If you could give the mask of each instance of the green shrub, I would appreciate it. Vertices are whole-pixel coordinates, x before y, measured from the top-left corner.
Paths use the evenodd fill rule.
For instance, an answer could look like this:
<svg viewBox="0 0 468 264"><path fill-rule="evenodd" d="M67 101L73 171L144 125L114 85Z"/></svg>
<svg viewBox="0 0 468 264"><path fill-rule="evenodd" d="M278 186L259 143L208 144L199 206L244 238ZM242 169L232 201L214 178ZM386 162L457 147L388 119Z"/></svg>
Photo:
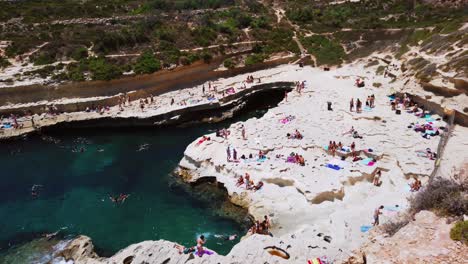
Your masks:
<svg viewBox="0 0 468 264"><path fill-rule="evenodd" d="M381 75L383 74L385 70L385 66L381 65L377 67L376 72L377 75Z"/></svg>
<svg viewBox="0 0 468 264"><path fill-rule="evenodd" d="M40 53L38 56L33 59L34 63L34 65L44 65L51 64L55 62L55 58L50 54L46 53Z"/></svg>
<svg viewBox="0 0 468 264"><path fill-rule="evenodd" d="M75 49L71 55L71 59L72 58L77 61L88 57L88 50L84 47L80 47L76 49Z"/></svg>
<svg viewBox="0 0 468 264"><path fill-rule="evenodd" d="M88 64L89 70L91 74L91 78L94 80L111 80L116 78L122 75L122 72L120 68L115 65L108 63L104 58L100 57L101 58L92 58L88 60Z"/></svg>
<svg viewBox="0 0 468 264"><path fill-rule="evenodd" d="M234 61L230 58L226 59L223 63L224 67L228 68L230 69L235 67L235 65Z"/></svg>
<svg viewBox="0 0 468 264"><path fill-rule="evenodd" d="M330 65L334 65L341 64L346 55L344 50L340 43L332 40L326 37L318 35L307 37L301 39L302 43L309 53L313 54L316 58L318 65L322 65L325 64Z"/></svg>
<svg viewBox="0 0 468 264"><path fill-rule="evenodd" d="M205 52L202 52L201 56L204 62L206 63L210 63L213 58L212 54L207 51L203 51Z"/></svg>
<svg viewBox="0 0 468 264"><path fill-rule="evenodd" d="M148 74L153 73L161 69L161 64L159 60L155 58L155 57L151 51L146 51L142 54L141 54L133 68L135 73L140 74Z"/></svg>
<svg viewBox="0 0 468 264"><path fill-rule="evenodd" d="M262 63L266 58L266 55L262 54L251 54L247 56L245 60L245 65L248 66L253 65L258 63Z"/></svg>
<svg viewBox="0 0 468 264"><path fill-rule="evenodd" d="M460 241L468 245L468 221L459 221L454 225L450 231L450 237L451 239L456 241Z"/></svg>
<svg viewBox="0 0 468 264"><path fill-rule="evenodd" d="M1 56L0 57L0 69L7 67L11 65L9 61L5 58Z"/></svg>

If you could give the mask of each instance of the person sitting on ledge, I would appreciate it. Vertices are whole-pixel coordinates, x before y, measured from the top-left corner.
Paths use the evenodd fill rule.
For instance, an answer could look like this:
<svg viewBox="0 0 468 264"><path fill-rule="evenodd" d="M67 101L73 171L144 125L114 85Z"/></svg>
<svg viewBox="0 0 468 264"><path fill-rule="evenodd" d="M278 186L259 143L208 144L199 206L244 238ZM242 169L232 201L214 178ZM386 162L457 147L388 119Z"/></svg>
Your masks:
<svg viewBox="0 0 468 264"><path fill-rule="evenodd" d="M414 181L411 185L410 183L410 189L411 187L410 191L412 192L419 191L422 186L422 184L420 180L419 180L415 177L414 176Z"/></svg>
<svg viewBox="0 0 468 264"><path fill-rule="evenodd" d="M258 184L253 187L254 191L256 191L260 190L263 186L264 185L262 181L259 181Z"/></svg>
<svg viewBox="0 0 468 264"><path fill-rule="evenodd" d="M244 184L244 180L243 176L239 176L239 178L236 184L237 187L239 187L243 185Z"/></svg>
<svg viewBox="0 0 468 264"><path fill-rule="evenodd" d="M380 179L381 177L381 172L379 169L374 177L373 182L374 186L379 187L381 186L382 182Z"/></svg>

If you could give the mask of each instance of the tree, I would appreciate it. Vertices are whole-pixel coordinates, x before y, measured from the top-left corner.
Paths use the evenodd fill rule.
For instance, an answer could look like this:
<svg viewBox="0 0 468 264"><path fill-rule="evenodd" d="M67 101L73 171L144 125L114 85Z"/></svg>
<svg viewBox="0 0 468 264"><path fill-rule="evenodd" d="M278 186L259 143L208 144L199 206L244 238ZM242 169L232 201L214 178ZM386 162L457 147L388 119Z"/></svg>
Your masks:
<svg viewBox="0 0 468 264"><path fill-rule="evenodd" d="M153 73L161 69L161 64L159 60L157 60L151 51L145 51L145 52L141 54L133 68L135 73L140 74L148 74Z"/></svg>

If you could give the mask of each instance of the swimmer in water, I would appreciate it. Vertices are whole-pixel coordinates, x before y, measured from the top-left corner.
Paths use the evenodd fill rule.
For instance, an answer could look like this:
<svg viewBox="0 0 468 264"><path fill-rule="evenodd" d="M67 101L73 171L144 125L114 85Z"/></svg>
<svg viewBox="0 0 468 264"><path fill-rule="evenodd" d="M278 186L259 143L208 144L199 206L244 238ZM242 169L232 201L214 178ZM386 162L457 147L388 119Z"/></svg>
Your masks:
<svg viewBox="0 0 468 264"><path fill-rule="evenodd" d="M229 236L227 235L215 235L216 238L222 239L227 241L231 241L237 239L238 235L237 237L237 234L234 234Z"/></svg>
<svg viewBox="0 0 468 264"><path fill-rule="evenodd" d="M56 236L60 231L60 230L53 233L44 234L43 236L48 240L50 240Z"/></svg>

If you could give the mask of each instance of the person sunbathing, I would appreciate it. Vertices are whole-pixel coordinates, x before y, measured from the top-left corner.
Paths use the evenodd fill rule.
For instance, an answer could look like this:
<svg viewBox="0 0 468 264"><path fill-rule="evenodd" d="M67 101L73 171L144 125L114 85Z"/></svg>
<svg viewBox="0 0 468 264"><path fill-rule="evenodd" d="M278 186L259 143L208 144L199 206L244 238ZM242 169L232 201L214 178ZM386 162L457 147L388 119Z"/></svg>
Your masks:
<svg viewBox="0 0 468 264"><path fill-rule="evenodd" d="M422 186L422 184L420 180L419 180L415 177L414 176L414 181L411 185L410 183L410 189L411 187L410 191L412 192L419 191L419 190Z"/></svg>
<svg viewBox="0 0 468 264"><path fill-rule="evenodd" d="M381 171L379 170L374 177L373 182L374 186L380 187L382 183L381 179L380 181L381 175Z"/></svg>
<svg viewBox="0 0 468 264"><path fill-rule="evenodd" d="M237 187L239 187L244 184L244 180L243 176L240 176L236 184Z"/></svg>
<svg viewBox="0 0 468 264"><path fill-rule="evenodd" d="M178 244L174 244L174 248L178 249L178 253L181 254L189 254L195 252L195 247L188 247L188 248L184 246Z"/></svg>
<svg viewBox="0 0 468 264"><path fill-rule="evenodd" d="M210 137L204 136L197 142L197 146L202 144L203 142L211 140L210 139Z"/></svg>
<svg viewBox="0 0 468 264"><path fill-rule="evenodd" d="M254 189L255 185L253 181L254 180L249 180L251 181L247 181L246 184L246 188L247 190L251 190Z"/></svg>
<svg viewBox="0 0 468 264"><path fill-rule="evenodd" d="M253 187L254 191L256 191L260 190L263 186L264 185L262 181L259 181L258 184Z"/></svg>
<svg viewBox="0 0 468 264"><path fill-rule="evenodd" d="M297 162L298 160L298 162L301 166L305 166L305 160L301 154L298 158Z"/></svg>
<svg viewBox="0 0 468 264"><path fill-rule="evenodd" d="M364 138L360 135L359 134L357 131L354 131L352 134L353 138L357 138L361 139Z"/></svg>

